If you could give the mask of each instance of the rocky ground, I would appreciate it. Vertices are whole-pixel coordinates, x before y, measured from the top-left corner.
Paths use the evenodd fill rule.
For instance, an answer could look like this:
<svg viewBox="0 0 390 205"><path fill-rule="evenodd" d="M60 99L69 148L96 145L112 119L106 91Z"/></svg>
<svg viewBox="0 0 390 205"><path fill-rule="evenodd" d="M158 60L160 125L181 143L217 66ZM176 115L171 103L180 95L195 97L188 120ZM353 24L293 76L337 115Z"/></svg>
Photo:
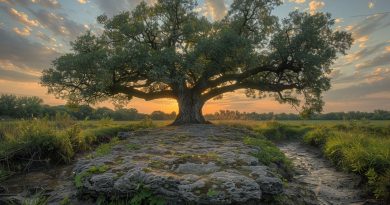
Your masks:
<svg viewBox="0 0 390 205"><path fill-rule="evenodd" d="M294 142L279 146L293 161L298 173L289 181L282 177L277 166L272 164L267 166L261 163L253 154L259 152L260 147L244 144L244 137L257 135L249 130L230 127L209 125L190 125L188 126L155 128L126 133L120 133L121 140L102 150L86 155L76 160L74 164L53 169L43 172L32 172L26 175L13 178L0 185L0 204L12 201L17 203L40 193L49 196L49 204L58 204L63 203L65 198L71 205L94 204L93 200L102 201L106 200L135 198L153 203L166 202L170 204L347 204L364 204L359 195L361 191L355 188L358 179L333 170L318 154L320 153Z"/></svg>
<svg viewBox="0 0 390 205"><path fill-rule="evenodd" d="M186 204L190 203L203 204L226 204L259 203L267 196L275 196L283 193L283 184L281 179L266 166L260 163L258 159L250 155L259 151L257 147L250 146L243 143L243 137L253 134L248 131L227 127L208 125L192 125L177 127L167 127L155 130L147 130L135 133L127 140L113 148L110 154L98 157L86 158L78 161L74 170L76 175L83 176L79 185L80 194L94 197L112 195L121 198L131 195L133 196L142 193L144 188L154 196L159 196L171 204ZM100 168L105 169L100 171L92 171Z"/></svg>

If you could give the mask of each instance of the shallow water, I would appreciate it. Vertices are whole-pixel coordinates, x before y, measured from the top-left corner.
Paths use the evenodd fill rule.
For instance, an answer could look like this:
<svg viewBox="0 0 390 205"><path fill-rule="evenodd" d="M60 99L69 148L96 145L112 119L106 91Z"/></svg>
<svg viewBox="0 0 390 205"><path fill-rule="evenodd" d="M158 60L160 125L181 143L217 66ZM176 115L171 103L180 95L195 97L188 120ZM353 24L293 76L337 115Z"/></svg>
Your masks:
<svg viewBox="0 0 390 205"><path fill-rule="evenodd" d="M290 142L277 145L285 154L289 158L291 159L295 168L297 173L294 177L295 181L303 185L314 192L321 205L338 204L352 204L356 205L365 204L366 200L362 198L362 190L358 187L360 180L358 176L351 174L341 172L337 170L325 159L321 155L321 151L317 148L311 147L298 142Z"/></svg>

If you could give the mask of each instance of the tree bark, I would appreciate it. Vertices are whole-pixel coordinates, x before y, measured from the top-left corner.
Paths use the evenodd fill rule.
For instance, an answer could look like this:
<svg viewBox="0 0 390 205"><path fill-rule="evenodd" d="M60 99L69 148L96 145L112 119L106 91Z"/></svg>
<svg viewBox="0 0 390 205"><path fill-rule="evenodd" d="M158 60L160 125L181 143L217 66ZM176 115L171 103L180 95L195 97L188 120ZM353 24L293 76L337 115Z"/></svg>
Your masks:
<svg viewBox="0 0 390 205"><path fill-rule="evenodd" d="M188 91L183 91L181 92L180 92L177 99L179 108L179 112L175 120L172 124L173 125L194 124L204 124L208 123L203 116L202 111L203 106L205 102L201 100L201 98L200 94Z"/></svg>

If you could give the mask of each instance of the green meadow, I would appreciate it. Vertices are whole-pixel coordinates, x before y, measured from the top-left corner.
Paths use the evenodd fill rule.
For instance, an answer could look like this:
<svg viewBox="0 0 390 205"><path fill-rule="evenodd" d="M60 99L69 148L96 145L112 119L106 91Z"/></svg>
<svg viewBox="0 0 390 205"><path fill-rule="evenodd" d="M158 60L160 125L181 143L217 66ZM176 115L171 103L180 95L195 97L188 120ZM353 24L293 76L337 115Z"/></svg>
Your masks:
<svg viewBox="0 0 390 205"><path fill-rule="evenodd" d="M390 121L320 121L301 120L297 121L213 121L214 124L231 126L253 130L261 136L261 140L265 139L275 142L290 140L298 140L310 146L314 146L321 149L324 157L330 161L341 171L354 173L361 176L363 189L370 195L379 199L388 199L390 191ZM137 121L115 121L108 119L104 119L96 121L75 121L65 115L51 119L4 121L0 123L0 180L4 180L16 174L27 172L45 167L71 163L76 156L89 153L95 150L97 154L104 154L116 143L118 132L135 130L169 125L170 121L153 121L149 120ZM272 157L275 152L274 148L270 148L266 156Z"/></svg>

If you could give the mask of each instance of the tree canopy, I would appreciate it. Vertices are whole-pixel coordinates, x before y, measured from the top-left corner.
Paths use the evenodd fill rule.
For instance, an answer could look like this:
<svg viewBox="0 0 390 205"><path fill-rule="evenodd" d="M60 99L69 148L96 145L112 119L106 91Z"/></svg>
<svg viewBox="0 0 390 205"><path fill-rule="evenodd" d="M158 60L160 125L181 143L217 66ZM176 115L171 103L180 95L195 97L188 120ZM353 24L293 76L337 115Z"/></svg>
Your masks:
<svg viewBox="0 0 390 205"><path fill-rule="evenodd" d="M133 11L123 12L110 18L105 15L98 16L97 20L105 29L100 35L89 31L72 42L72 52L64 55L55 60L52 67L43 71L42 85L47 86L49 92L78 103L93 103L109 99L121 102L135 97L150 100L161 98L169 98L177 100L179 107L179 112L175 123L205 123L201 109L207 100L219 98L225 93L244 88L248 97L258 97L271 96L282 103L289 103L295 106L300 105L303 111L309 113L321 111L323 106L322 93L330 88L330 78L331 66L340 54L345 54L352 44L352 34L334 29L335 20L327 13L310 14L305 12L293 11L283 20L271 14L274 8L283 2L279 0L235 0L224 18L218 21L211 21L196 11L197 2L193 0L159 0L151 6L142 1Z"/></svg>

